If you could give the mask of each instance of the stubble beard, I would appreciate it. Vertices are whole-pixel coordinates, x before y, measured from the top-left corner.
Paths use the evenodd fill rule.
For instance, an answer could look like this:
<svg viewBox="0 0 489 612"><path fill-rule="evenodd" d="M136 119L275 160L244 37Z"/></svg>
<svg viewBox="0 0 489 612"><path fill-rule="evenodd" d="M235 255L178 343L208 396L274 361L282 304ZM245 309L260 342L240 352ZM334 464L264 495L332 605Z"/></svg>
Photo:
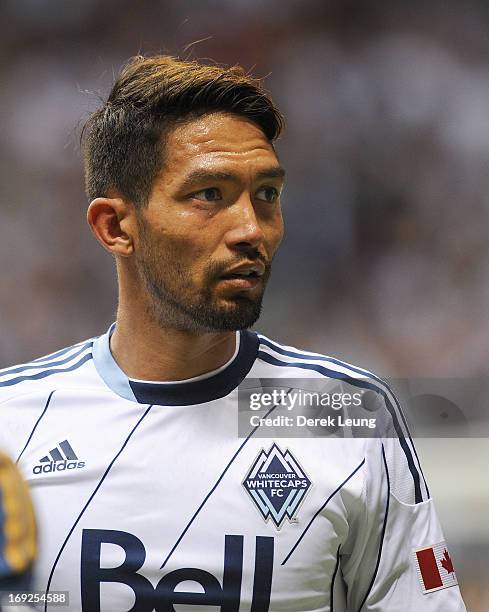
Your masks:
<svg viewBox="0 0 489 612"><path fill-rule="evenodd" d="M162 259L152 247L152 242L144 223L140 228L141 243L139 251L136 256L136 263L140 277L143 281L147 292L147 314L162 328L169 328L192 333L205 333L219 331L232 331L250 328L257 320L261 314L264 291L271 271L269 262L262 278L262 292L252 299L244 294L237 294L223 303L218 302L212 291L219 276L224 272L222 264L211 263L206 267L201 290L196 291L189 271L182 265L175 253L165 252L165 260L162 264Z"/></svg>

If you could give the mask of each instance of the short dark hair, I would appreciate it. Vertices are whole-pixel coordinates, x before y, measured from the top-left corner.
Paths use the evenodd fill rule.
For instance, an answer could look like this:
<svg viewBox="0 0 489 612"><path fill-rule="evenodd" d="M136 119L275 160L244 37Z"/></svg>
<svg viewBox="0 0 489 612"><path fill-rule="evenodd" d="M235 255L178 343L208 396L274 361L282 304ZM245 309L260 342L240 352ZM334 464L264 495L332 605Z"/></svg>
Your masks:
<svg viewBox="0 0 489 612"><path fill-rule="evenodd" d="M84 157L86 192L90 200L100 196L107 196L110 189L115 189L139 207L146 205L155 179L164 164L164 146L165 134L179 123L212 112L227 112L249 119L259 126L269 141L274 141L283 129L284 120L260 81L250 76L239 65L228 68L162 55L147 57L139 55L130 59L117 78L105 103L89 117L83 128L81 137Z"/></svg>

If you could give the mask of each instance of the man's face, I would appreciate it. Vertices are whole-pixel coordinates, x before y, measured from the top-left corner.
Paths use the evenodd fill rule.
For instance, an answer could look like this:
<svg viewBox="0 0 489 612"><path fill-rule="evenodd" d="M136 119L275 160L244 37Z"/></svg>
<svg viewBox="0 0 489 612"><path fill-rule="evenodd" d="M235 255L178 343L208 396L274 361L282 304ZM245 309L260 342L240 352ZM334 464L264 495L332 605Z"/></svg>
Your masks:
<svg viewBox="0 0 489 612"><path fill-rule="evenodd" d="M190 121L173 129L166 139L164 167L154 183L148 206L138 212L138 233L135 253L137 268L146 288L150 313L162 326L195 332L234 330L250 327L259 317L264 290L270 271L271 262L283 236L283 223L280 204L280 194L283 184L283 173L273 148L259 127L243 118L222 113L213 113Z"/></svg>

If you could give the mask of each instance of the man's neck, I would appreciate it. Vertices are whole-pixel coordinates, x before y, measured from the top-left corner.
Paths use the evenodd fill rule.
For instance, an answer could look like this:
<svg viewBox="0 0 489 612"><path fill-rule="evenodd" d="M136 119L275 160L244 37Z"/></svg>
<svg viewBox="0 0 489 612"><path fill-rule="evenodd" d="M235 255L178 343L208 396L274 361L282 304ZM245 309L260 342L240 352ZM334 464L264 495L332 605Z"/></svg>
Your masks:
<svg viewBox="0 0 489 612"><path fill-rule="evenodd" d="M170 329L163 329L156 323L140 319L135 320L119 312L116 327L110 341L111 352L118 365L129 378L152 381L177 381L189 379L217 369L230 360L236 350L236 335L234 331L197 334Z"/></svg>

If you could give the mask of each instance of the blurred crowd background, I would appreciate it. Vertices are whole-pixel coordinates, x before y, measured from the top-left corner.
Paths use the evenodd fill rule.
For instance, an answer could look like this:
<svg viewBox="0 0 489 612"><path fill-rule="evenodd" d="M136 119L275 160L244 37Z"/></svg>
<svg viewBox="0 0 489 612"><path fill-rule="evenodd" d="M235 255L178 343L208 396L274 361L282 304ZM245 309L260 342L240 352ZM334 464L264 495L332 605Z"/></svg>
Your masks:
<svg viewBox="0 0 489 612"><path fill-rule="evenodd" d="M0 286L0 367L27 360L104 331L114 318L116 293L112 262L91 236L85 222L86 205L78 140L81 125L107 91L123 63L133 54L164 52L229 64L239 63L262 78L286 116L288 129L276 147L289 175L283 202L288 233L276 261L259 329L280 341L353 361L386 376L481 377L489 376L489 12L483 0L362 0L139 0L80 0L62 3L54 0L3 0L0 6L2 33L0 41L0 258L3 268ZM469 611L489 611L489 544L487 464L488 440L419 440L420 448L451 546Z"/></svg>

